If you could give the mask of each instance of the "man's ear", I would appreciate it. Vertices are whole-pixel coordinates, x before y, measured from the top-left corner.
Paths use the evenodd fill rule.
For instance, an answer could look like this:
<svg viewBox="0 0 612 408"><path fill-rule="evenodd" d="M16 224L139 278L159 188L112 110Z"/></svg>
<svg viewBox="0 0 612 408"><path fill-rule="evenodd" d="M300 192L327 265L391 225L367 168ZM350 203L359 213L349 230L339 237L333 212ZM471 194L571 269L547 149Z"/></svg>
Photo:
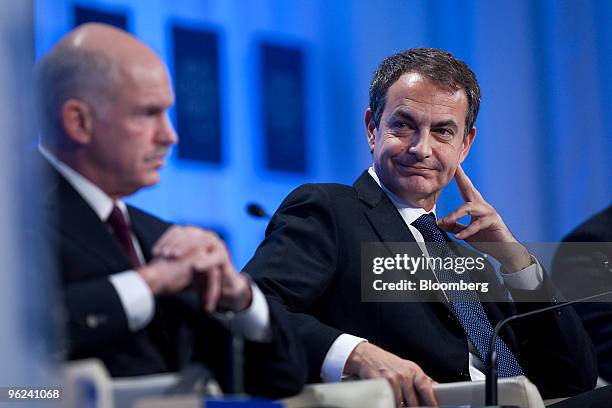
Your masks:
<svg viewBox="0 0 612 408"><path fill-rule="evenodd" d="M367 141L371 152L373 152L375 144L375 134L376 126L371 108L368 108L365 113L365 121L367 136Z"/></svg>
<svg viewBox="0 0 612 408"><path fill-rule="evenodd" d="M463 163L468 154L472 144L475 138L476 131L476 127L472 127L471 131L467 134L465 136L462 143L462 149L459 162Z"/></svg>
<svg viewBox="0 0 612 408"><path fill-rule="evenodd" d="M64 131L70 140L77 144L82 145L90 143L93 131L93 112L90 106L86 103L77 99L69 99L62 104L61 111L61 120Z"/></svg>

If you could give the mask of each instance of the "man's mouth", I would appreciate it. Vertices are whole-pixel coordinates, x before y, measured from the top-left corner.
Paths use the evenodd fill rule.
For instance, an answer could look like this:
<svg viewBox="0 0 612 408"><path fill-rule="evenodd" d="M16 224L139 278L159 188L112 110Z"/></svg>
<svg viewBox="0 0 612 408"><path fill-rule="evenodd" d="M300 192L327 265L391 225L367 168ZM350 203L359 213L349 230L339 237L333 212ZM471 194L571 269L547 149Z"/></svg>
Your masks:
<svg viewBox="0 0 612 408"><path fill-rule="evenodd" d="M145 163L152 165L157 168L161 167L163 166L165 162L166 154L157 154L159 155L150 156L145 159Z"/></svg>
<svg viewBox="0 0 612 408"><path fill-rule="evenodd" d="M433 168L421 165L409 164L396 163L401 172L410 175L425 175L430 174L436 170Z"/></svg>
<svg viewBox="0 0 612 408"><path fill-rule="evenodd" d="M145 162L150 163L159 163L163 164L167 155L168 151L167 149L163 149L163 150L160 149L145 158Z"/></svg>

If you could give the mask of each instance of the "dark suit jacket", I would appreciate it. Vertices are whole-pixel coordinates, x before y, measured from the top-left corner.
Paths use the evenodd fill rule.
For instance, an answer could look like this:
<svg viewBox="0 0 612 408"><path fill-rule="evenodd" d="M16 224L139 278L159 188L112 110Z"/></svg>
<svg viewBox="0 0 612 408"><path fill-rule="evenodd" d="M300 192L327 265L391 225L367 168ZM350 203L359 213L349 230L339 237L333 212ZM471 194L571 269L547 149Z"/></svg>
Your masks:
<svg viewBox="0 0 612 408"><path fill-rule="evenodd" d="M225 355L228 334L221 324L202 312L196 292L188 290L176 295L156 298L155 318L147 327L136 332L130 331L125 313L117 293L108 278L112 274L131 269L129 261L118 241L100 220L93 210L65 179L47 165L55 180L46 193L47 239L54 245L59 264L60 280L66 315L67 345L67 358L72 359L94 357L102 360L113 377L132 376L182 370L189 362L203 362L213 371L221 384L227 379ZM275 302L268 302L270 306L273 341L266 343L245 342L245 355L246 389L248 393L276 397L298 393L305 380L302 348L285 319L286 314ZM147 261L151 259L151 247L171 224L128 205L131 224Z"/></svg>
<svg viewBox="0 0 612 408"><path fill-rule="evenodd" d="M392 242L415 241L396 208L368 173L364 172L352 187L338 184L302 185L288 196L274 215L266 231L266 238L244 270L252 275L267 295L282 302L292 314L294 323L304 341L309 362L309 380L317 382L326 353L339 335L343 332L366 338L371 342L401 357L416 362L437 382L469 380L467 338L446 303L403 303L361 302L360 281L360 245L364 242ZM502 334L511 349L515 352L528 376L539 388L544 396L570 395L593 387L596 377L592 346L574 311L566 310L558 314L551 313L516 325ZM507 315L547 304L518 303L483 304L493 325ZM554 290L546 279L541 290L554 296ZM491 291L503 292L504 288L492 278ZM513 291L512 296L529 299L529 292ZM489 276L494 276L494 271L488 269Z"/></svg>
<svg viewBox="0 0 612 408"><path fill-rule="evenodd" d="M603 259L594 253L599 252L612 261L612 205L583 223L571 232L563 239L563 243L596 243L592 245L582 245L574 246L570 244L561 246L555 257L552 276L555 282L568 298L584 297L612 289L612 272L606 270L603 264ZM581 318L585 328L590 335L596 348L600 376L608 381L612 381L612 302L612 296L599 302L579 304L574 307Z"/></svg>

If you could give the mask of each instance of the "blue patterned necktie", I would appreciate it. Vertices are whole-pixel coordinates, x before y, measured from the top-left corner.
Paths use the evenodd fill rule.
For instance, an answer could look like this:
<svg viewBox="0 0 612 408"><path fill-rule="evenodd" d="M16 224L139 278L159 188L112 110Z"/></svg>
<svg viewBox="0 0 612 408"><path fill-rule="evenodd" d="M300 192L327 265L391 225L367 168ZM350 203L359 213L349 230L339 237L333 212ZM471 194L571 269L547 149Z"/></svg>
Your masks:
<svg viewBox="0 0 612 408"><path fill-rule="evenodd" d="M481 361L485 362L489 352L489 345L493 330L491 323L486 315L483 307L476 294L472 291L449 291L445 292L454 313L467 336L478 353ZM445 239L444 235L437 226L434 214L428 213L421 216L411 224L422 234L430 257L443 258L456 257ZM513 354L503 340L498 336L495 344L497 355L499 377L508 377L524 375L520 365ZM440 283L446 283L459 282L461 278L467 283L472 280L465 274L460 276L452 270L442 268L441 270L436 270L436 275Z"/></svg>

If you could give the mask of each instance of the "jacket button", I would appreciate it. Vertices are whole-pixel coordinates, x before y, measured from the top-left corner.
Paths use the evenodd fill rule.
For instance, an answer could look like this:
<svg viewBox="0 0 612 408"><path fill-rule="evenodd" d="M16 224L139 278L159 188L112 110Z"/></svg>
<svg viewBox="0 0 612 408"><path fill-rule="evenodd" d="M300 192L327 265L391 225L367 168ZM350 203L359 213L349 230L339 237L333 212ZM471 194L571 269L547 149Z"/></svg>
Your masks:
<svg viewBox="0 0 612 408"><path fill-rule="evenodd" d="M85 325L91 329L95 329L99 327L103 324L106 323L106 316L102 315L100 315L90 314L85 317Z"/></svg>
<svg viewBox="0 0 612 408"><path fill-rule="evenodd" d="M87 326L88 327L93 329L97 328L100 324L100 319L95 315L87 315L86 318L85 322Z"/></svg>

